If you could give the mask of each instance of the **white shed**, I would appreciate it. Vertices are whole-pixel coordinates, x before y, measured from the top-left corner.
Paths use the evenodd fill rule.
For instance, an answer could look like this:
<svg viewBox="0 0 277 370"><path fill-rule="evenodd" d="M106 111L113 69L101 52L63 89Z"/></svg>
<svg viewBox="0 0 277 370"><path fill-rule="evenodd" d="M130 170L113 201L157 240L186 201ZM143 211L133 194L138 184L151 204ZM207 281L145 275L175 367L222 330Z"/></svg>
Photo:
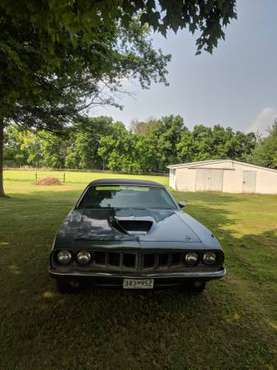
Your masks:
<svg viewBox="0 0 277 370"><path fill-rule="evenodd" d="M169 170L169 185L174 189L180 191L214 191L234 193L254 193L277 194L277 170L262 167L247 163L231 160L209 160L205 161L196 162L172 165L168 166Z"/></svg>

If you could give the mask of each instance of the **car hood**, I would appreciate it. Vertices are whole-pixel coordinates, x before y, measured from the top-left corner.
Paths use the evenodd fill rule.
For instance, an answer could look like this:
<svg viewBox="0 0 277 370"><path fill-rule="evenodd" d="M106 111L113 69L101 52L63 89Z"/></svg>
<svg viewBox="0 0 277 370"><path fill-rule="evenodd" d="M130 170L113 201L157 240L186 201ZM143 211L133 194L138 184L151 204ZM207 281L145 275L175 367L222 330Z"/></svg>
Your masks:
<svg viewBox="0 0 277 370"><path fill-rule="evenodd" d="M190 216L178 210L136 209L73 209L66 218L57 235L57 239L66 239L72 242L85 240L90 241L132 241L160 243L165 242L200 243L208 243L213 236L210 231ZM133 222L141 224L141 222L147 223L151 227L146 231L142 231L130 232L121 226L127 223L129 224Z"/></svg>

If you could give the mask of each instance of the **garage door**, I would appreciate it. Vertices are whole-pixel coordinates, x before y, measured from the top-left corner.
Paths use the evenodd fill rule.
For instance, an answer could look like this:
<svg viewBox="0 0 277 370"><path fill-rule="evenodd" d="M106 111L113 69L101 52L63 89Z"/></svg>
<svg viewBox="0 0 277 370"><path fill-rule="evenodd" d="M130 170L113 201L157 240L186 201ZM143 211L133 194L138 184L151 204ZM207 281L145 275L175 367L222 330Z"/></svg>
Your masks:
<svg viewBox="0 0 277 370"><path fill-rule="evenodd" d="M213 169L199 169L197 170L196 171L196 179L195 190L198 191L222 191L223 187L223 170Z"/></svg>
<svg viewBox="0 0 277 370"><path fill-rule="evenodd" d="M256 191L256 171L243 171L243 179L242 188L242 192L247 193L255 193Z"/></svg>

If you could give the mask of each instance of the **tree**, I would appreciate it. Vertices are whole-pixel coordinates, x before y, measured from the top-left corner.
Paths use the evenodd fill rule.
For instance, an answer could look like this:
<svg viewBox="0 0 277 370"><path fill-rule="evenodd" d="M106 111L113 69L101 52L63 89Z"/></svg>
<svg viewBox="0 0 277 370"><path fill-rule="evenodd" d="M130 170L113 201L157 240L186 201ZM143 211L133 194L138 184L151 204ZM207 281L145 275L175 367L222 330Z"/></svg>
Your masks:
<svg viewBox="0 0 277 370"><path fill-rule="evenodd" d="M19 167L26 164L28 156L28 152L22 150L21 146L23 142L23 138L26 133L25 131L21 131L14 125L10 125L7 129L5 134L4 149L5 147L4 154L4 163L5 163L9 166L17 166Z"/></svg>
<svg viewBox="0 0 277 370"><path fill-rule="evenodd" d="M110 134L112 130L112 123L113 121L111 117L99 116L101 117L96 117L84 119L80 122L74 123L72 127L69 142L70 140L70 145L68 147L65 163L67 168L84 168L103 169L104 163L98 153L98 149L100 145L100 141L101 137Z"/></svg>
<svg viewBox="0 0 277 370"><path fill-rule="evenodd" d="M253 162L258 165L269 167L275 169L277 169L277 118L269 131L269 132L268 136L259 140L258 144L253 154Z"/></svg>
<svg viewBox="0 0 277 370"><path fill-rule="evenodd" d="M223 159L227 158L239 160L253 161L253 151L255 150L255 160L264 165L274 166L276 148L275 144L276 132L275 125L272 129L273 138L270 136L257 144L255 134L236 131L229 127L225 128L219 125L208 127L201 125L196 125L190 132L184 125L183 118L171 115L157 119L152 119L145 122L138 122L132 125L132 129L128 130L122 122L114 122L112 118L103 116L84 119L73 123L71 127L66 129L63 135L56 135L43 129L37 133L32 130L22 130L11 124L6 131L5 150L5 160L12 165L21 165L42 166L56 168L97 169L108 169L130 173L165 172L167 165L178 162L187 162L212 159Z"/></svg>
<svg viewBox="0 0 277 370"><path fill-rule="evenodd" d="M135 120L131 122L131 131L136 134L141 135L147 136L149 134L156 128L159 126L159 120L153 118L146 121L137 121Z"/></svg>
<svg viewBox="0 0 277 370"><path fill-rule="evenodd" d="M193 141L193 137L191 131L184 131L181 136L179 143L176 144L176 146L178 154L177 156L178 158L177 162L192 162L194 157L193 148L194 143Z"/></svg>
<svg viewBox="0 0 277 370"><path fill-rule="evenodd" d="M130 172L134 172L135 161L136 155L134 152L134 142L132 134L126 129L125 125L121 122L115 122L112 126L112 131L110 135L105 135L100 138L100 144L98 149L98 153L106 167L111 170L116 171Z"/></svg>
<svg viewBox="0 0 277 370"><path fill-rule="evenodd" d="M92 104L116 104L107 91L120 89L122 78L134 77L139 79L142 87L148 87L152 80L165 82L166 71L165 67L169 57L153 49L149 40L147 28L140 28L137 19L130 23L128 29L124 27L115 20L108 25L104 20L96 26L89 25L94 29L84 33L85 29L67 31L63 23L57 25L56 34L50 35L46 29L41 29L39 24L32 24L32 17L28 18L24 15L23 19L18 20L16 14L14 19L7 11L4 24L0 23L0 76L1 80L0 95L0 195L4 195L2 166L3 160L3 139L4 127L13 122L25 128L60 131L74 120L79 120L81 114ZM17 41L13 39L14 35L18 37ZM7 45L6 38L11 44Z"/></svg>
<svg viewBox="0 0 277 370"><path fill-rule="evenodd" d="M149 87L151 80L165 82L166 67L169 57L153 49L147 35L149 28L164 34L170 29L176 30L187 27L192 32L198 31L197 53L203 49L212 52L219 39L224 38L223 28L235 17L235 0L196 0L183 2L182 0L139 0L91 1L43 0L38 2L34 0L20 0L16 2L5 1L0 4L1 19L0 26L0 195L4 195L3 184L3 141L4 127L13 122L32 128L52 130L60 130L80 114L89 104L116 104L111 95L107 95L109 90L114 91L120 88L120 82L122 78L134 77L139 79L142 87Z"/></svg>
<svg viewBox="0 0 277 370"><path fill-rule="evenodd" d="M211 144L212 140L212 129L203 125L195 125L191 133L185 132L182 134L180 142L177 144L178 156L180 161L199 161L203 160L210 159L214 153L213 154L213 149Z"/></svg>
<svg viewBox="0 0 277 370"><path fill-rule="evenodd" d="M225 128L219 125L216 125L212 127L207 127L203 125L195 125L192 131L183 132L180 140L177 145L178 155L179 162L185 162L198 161L212 159L227 159L227 158L239 160L249 160L256 145L256 137L254 133L245 134L239 131L234 132L232 128L229 127Z"/></svg>
<svg viewBox="0 0 277 370"><path fill-rule="evenodd" d="M29 130L29 131L25 130L23 135L21 137L22 141L20 146L20 150L26 153L26 161L28 165L30 165L34 167L38 167L42 164L41 162L42 156L41 145L41 141L39 136L35 135L35 133Z"/></svg>
<svg viewBox="0 0 277 370"><path fill-rule="evenodd" d="M144 136L139 141L137 147L139 147L147 153L148 151L148 161L144 161L142 157L141 159L144 163L141 168L148 168L148 171L165 171L168 164L176 162L177 158L177 144L180 140L182 132L188 130L184 125L183 118L178 115L163 116L159 119L151 119L145 122L133 122L131 126L131 130L140 136Z"/></svg>
<svg viewBox="0 0 277 370"><path fill-rule="evenodd" d="M48 131L44 130L35 135L38 140L39 140L41 157L40 160L40 165L45 167L56 168L65 168L65 158L67 149L68 139L68 130L62 135L57 135Z"/></svg>
<svg viewBox="0 0 277 370"><path fill-rule="evenodd" d="M160 171L166 171L166 166L170 163L176 163L177 157L177 149L176 145L180 140L182 132L188 130L184 126L183 118L179 115L175 116L171 115L169 116L165 116L160 119L160 125L153 131L158 138L157 149L160 155L159 168Z"/></svg>
<svg viewBox="0 0 277 370"><path fill-rule="evenodd" d="M142 173L153 172L158 172L160 156L158 151L157 138L155 135L144 135L134 134L135 140L134 138L135 143L136 163L136 167L140 170L138 171Z"/></svg>

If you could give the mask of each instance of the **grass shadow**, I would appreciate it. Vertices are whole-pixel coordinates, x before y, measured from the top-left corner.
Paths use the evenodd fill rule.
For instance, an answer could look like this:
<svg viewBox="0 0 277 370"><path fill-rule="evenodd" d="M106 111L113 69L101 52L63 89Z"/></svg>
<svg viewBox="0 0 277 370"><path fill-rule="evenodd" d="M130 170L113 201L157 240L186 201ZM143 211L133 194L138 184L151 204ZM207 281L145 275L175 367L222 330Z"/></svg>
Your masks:
<svg viewBox="0 0 277 370"><path fill-rule="evenodd" d="M25 195L21 194L1 203L0 214L0 339L1 345L0 368L7 369L91 369L95 368L142 369L182 369L186 368L209 369L228 369L232 363L238 368L253 369L265 368L273 369L276 362L274 351L277 345L276 338L276 264L277 239L276 229L258 230L237 235L233 232L241 216L233 207L241 202L235 197L218 197L212 201L206 201L207 195L193 195L187 211L210 228L219 238L225 250L228 274L224 280L210 283L202 296L190 296L175 289L141 293L131 293L116 289L87 289L76 295L61 295L55 291L54 283L47 275L48 258L51 241L58 226L80 192L76 190L61 192L43 191Z"/></svg>

